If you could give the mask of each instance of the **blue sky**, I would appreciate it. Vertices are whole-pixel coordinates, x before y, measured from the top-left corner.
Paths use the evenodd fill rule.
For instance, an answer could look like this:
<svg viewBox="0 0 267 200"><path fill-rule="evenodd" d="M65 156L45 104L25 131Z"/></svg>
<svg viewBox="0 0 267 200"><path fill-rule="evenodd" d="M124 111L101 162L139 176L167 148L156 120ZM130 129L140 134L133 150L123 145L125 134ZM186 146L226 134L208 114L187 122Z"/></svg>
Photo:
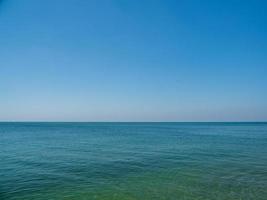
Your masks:
<svg viewBox="0 0 267 200"><path fill-rule="evenodd" d="M164 0L160 1L90 0L1 0L0 5L0 121L267 121L267 5L266 1L226 0L218 1Z"/></svg>

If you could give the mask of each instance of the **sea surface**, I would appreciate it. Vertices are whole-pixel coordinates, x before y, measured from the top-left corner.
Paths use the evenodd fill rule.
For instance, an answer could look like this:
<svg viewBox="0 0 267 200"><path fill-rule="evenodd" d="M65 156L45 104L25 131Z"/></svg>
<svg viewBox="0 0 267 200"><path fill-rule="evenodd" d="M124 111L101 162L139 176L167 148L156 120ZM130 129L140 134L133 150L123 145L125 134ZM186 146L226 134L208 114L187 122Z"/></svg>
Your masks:
<svg viewBox="0 0 267 200"><path fill-rule="evenodd" d="M267 200L267 123L0 123L0 200L158 200Z"/></svg>

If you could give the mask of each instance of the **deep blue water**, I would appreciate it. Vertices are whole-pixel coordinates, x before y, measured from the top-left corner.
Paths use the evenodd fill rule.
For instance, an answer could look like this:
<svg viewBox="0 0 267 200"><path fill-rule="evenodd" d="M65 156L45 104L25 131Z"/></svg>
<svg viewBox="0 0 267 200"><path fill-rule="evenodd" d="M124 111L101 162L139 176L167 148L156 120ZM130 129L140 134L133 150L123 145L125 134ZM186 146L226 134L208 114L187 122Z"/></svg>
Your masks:
<svg viewBox="0 0 267 200"><path fill-rule="evenodd" d="M81 199L148 200L160 199L165 200L188 199L222 199L229 200L234 199L267 200L267 123L0 123L0 200L42 200Z"/></svg>

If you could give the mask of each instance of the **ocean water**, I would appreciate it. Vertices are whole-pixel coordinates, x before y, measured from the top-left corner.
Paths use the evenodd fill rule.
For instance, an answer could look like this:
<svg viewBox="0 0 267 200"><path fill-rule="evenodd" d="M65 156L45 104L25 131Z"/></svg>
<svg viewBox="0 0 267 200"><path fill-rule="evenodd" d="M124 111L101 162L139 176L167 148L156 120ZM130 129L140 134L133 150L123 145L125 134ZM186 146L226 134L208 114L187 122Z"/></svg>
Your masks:
<svg viewBox="0 0 267 200"><path fill-rule="evenodd" d="M130 200L208 200L267 200L267 123L0 123L0 200Z"/></svg>

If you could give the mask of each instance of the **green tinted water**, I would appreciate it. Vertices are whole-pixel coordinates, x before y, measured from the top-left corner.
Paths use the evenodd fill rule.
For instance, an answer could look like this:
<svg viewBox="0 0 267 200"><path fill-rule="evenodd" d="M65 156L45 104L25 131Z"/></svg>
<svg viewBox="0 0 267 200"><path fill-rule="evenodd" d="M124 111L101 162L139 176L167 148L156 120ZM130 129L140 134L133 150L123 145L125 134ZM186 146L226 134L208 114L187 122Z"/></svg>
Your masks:
<svg viewBox="0 0 267 200"><path fill-rule="evenodd" d="M148 200L160 199L164 200L179 199L248 199L263 200L267 199L267 123L262 123L0 123L0 200L14 200L81 199L118 200L129 199Z"/></svg>

